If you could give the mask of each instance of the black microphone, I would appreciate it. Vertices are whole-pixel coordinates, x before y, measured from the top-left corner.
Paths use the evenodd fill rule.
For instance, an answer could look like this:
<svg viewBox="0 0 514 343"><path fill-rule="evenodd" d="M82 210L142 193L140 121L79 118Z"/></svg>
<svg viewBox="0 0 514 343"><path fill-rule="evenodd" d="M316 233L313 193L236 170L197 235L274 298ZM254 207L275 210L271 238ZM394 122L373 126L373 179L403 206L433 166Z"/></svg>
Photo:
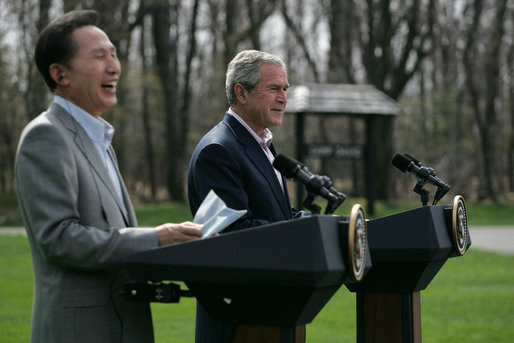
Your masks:
<svg viewBox="0 0 514 343"><path fill-rule="evenodd" d="M413 158L408 155L407 156L397 153L394 157L392 161L392 165L396 167L403 172L413 174L421 185L427 182L441 189L441 193L440 197L445 194L449 191L451 187L438 178L433 168L426 167L421 165L421 162Z"/></svg>
<svg viewBox="0 0 514 343"><path fill-rule="evenodd" d="M287 179L296 179L305 185L308 192L314 194L318 195L330 201L340 204L346 197L344 194L338 191L332 186L332 182L328 177L315 175L309 171L307 167L291 157L282 154L278 154L273 163L273 167L283 174Z"/></svg>

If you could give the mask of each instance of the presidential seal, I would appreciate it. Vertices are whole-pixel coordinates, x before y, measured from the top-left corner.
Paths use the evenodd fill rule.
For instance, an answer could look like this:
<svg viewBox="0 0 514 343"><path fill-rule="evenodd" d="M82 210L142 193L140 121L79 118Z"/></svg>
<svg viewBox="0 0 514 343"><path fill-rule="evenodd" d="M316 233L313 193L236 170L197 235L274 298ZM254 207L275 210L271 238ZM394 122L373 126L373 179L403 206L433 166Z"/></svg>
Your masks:
<svg viewBox="0 0 514 343"><path fill-rule="evenodd" d="M350 218L348 236L348 247L349 259L353 272L353 279L356 281L360 281L364 275L366 259L367 237L367 227L364 210L362 206L357 204L352 207Z"/></svg>
<svg viewBox="0 0 514 343"><path fill-rule="evenodd" d="M454 246L456 250L459 255L464 255L467 249L467 244L469 236L469 233L467 221L467 213L464 199L461 195L454 196L452 215L452 235Z"/></svg>

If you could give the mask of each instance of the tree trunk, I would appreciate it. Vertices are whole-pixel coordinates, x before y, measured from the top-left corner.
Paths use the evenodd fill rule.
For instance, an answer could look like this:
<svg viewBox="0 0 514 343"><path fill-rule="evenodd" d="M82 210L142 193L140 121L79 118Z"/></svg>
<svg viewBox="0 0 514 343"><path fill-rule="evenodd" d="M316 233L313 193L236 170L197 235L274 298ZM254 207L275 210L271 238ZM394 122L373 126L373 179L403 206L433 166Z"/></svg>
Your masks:
<svg viewBox="0 0 514 343"><path fill-rule="evenodd" d="M28 66L26 95L25 96L27 109L26 113L29 120L33 118L46 109L48 105L46 102L47 87L37 69L35 63L29 63ZM41 32L49 22L49 12L52 4L52 0L40 0L39 5L39 17L36 24L38 32ZM34 41L27 37L25 40L28 42ZM24 30L24 34L31 34ZM28 54L31 55L32 51Z"/></svg>
<svg viewBox="0 0 514 343"><path fill-rule="evenodd" d="M165 106L166 147L167 175L168 192L172 201L184 201L184 175L185 139L184 124L181 117L178 112L178 79L177 56L178 26L178 6L175 2L172 6L168 1L162 1L155 4L152 10L153 26L153 35L155 47L156 61L163 91Z"/></svg>
<svg viewBox="0 0 514 343"><path fill-rule="evenodd" d="M293 34L297 42L300 46L310 68L313 74L314 82L319 83L320 79L313 56L311 54L310 50L307 45L306 40L306 35L302 31L299 24L295 23L293 18L289 14L286 0L282 0L282 5L281 7L282 11L282 15L288 28Z"/></svg>
<svg viewBox="0 0 514 343"><path fill-rule="evenodd" d="M327 79L327 83L355 83L355 78L353 73L352 52L352 47L354 40L355 29L359 24L355 16L355 10L353 1L339 0L330 0L329 6L327 10L329 14L330 44ZM352 181L351 195L359 194L359 188L360 178L363 174L357 161L352 159L350 162L350 173ZM353 144L357 143L356 119L353 116L344 118L347 128L348 136L350 139L349 143Z"/></svg>
<svg viewBox="0 0 514 343"><path fill-rule="evenodd" d="M508 171L509 186L510 192L514 192L514 43L511 42L509 53L507 59L508 71L510 76L509 81L508 88L509 100L510 114L509 147L507 151ZM514 14L514 10L512 13Z"/></svg>
<svg viewBox="0 0 514 343"><path fill-rule="evenodd" d="M488 198L496 202L498 201L494 185L492 171L494 167L494 146L497 118L497 113L495 102L499 95L500 49L504 33L504 22L507 0L503 0L497 3L495 19L495 23L490 33L483 37L486 45L481 59L479 49L476 47L480 29L480 21L482 17L483 9L482 0L475 0L473 4L473 23L467 34L463 60L471 106L479 129L483 173L484 173L482 181Z"/></svg>
<svg viewBox="0 0 514 343"><path fill-rule="evenodd" d="M223 35L225 47L224 48L224 63L225 69L229 63L232 59L237 53L237 46L239 42L237 39L237 34L236 30L237 26L236 22L237 14L239 11L238 4L237 0L227 0L225 10L225 20L226 28Z"/></svg>
<svg viewBox="0 0 514 343"><path fill-rule="evenodd" d="M399 16L391 10L391 0L368 0L366 16L367 22L367 28L360 33L362 56L362 62L366 70L367 81L393 98L398 99L415 72L419 70L423 59L427 56L431 48L426 42L431 35L435 14L435 0L429 0L426 4L418 0L414 0L407 2L402 10L403 15ZM376 181L377 199L387 200L392 188L390 181L390 166L394 148L393 136L393 117L377 118L377 133L380 137L379 144L374 146L377 158L376 164L379 176ZM402 43L393 55L393 42L399 39L402 36ZM401 28L407 29L407 33L399 30ZM423 17L420 13L426 13Z"/></svg>
<svg viewBox="0 0 514 343"><path fill-rule="evenodd" d="M152 200L155 200L157 195L157 188L155 174L155 167L154 152L152 140L153 135L150 123L151 122L149 105L148 72L148 59L146 55L146 29L145 24L141 25L140 44L140 53L142 60L142 114L143 132L145 147L145 152L146 164L148 167L148 181L150 185L150 193Z"/></svg>
<svg viewBox="0 0 514 343"><path fill-rule="evenodd" d="M186 58L186 68L184 78L184 86L182 96L182 101L181 112L184 134L184 145L186 141L187 135L189 131L189 116L188 112L190 107L191 99L191 90L190 83L192 71L192 62L194 57L196 53L196 49L197 43L196 38L197 16L198 16L199 0L195 0L193 5L192 14L188 35L189 37L189 42L188 47L189 47Z"/></svg>
<svg viewBox="0 0 514 343"><path fill-rule="evenodd" d="M252 40L253 46L256 50L260 47L259 34L260 29L265 21L274 11L278 0L246 1L246 4L252 8L247 8L247 11L249 24L245 26L241 26L242 22L239 17L242 12L240 6L240 2L236 0L227 0L225 10L225 17L226 29L223 34L225 46L224 54L225 68L238 51L238 44L249 37Z"/></svg>

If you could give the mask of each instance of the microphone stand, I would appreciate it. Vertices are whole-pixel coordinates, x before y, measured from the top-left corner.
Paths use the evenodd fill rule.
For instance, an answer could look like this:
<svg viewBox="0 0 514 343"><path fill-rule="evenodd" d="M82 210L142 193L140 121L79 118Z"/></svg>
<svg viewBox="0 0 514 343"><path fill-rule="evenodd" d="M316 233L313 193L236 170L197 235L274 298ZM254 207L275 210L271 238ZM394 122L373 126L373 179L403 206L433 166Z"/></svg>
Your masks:
<svg viewBox="0 0 514 343"><path fill-rule="evenodd" d="M436 173L434 169L429 167L422 166L421 162L408 154L404 154L406 158L411 160L409 165L413 165L419 168L419 172L416 175L417 183L413 190L415 193L420 194L421 198L422 206L427 206L429 198L429 192L422 188L427 181L430 176L436 177ZM439 200L450 190L450 186L446 185L442 181L437 183L437 188L432 205L436 205ZM411 169L409 167L405 168L396 165L402 171L406 172ZM395 164L393 159L393 166Z"/></svg>
<svg viewBox="0 0 514 343"><path fill-rule="evenodd" d="M312 213L310 214L320 214L321 208L319 205L315 204L314 205L315 194L308 192L308 194L304 201L302 206L307 209Z"/></svg>
<svg viewBox="0 0 514 343"><path fill-rule="evenodd" d="M448 187L438 187L434 197L433 204L434 205L448 192L450 188Z"/></svg>
<svg viewBox="0 0 514 343"><path fill-rule="evenodd" d="M429 198L429 193L427 190L423 189L423 183L418 182L414 188L413 191L418 194L420 194L422 205L423 206L427 206Z"/></svg>
<svg viewBox="0 0 514 343"><path fill-rule="evenodd" d="M420 161L411 156L407 154L405 155L412 160L411 164L412 163L418 167L420 172L417 176L417 183L413 191L420 194L421 198L422 206L427 206L429 199L429 192L422 188L426 182L427 178L431 175L436 177L436 173L433 168L427 167L422 166ZM446 192L439 187L437 187L436 196L434 197L433 204L434 206Z"/></svg>
<svg viewBox="0 0 514 343"><path fill-rule="evenodd" d="M338 191L334 188L331 180L326 176L322 176L314 175L305 186L307 191L307 196L303 203L303 207L309 210L313 214L320 214L321 207L315 204L314 205L314 200L317 195L320 195L320 189L324 188L326 193L321 193L323 198L327 199L327 206L325 210L324 214L332 214L337 208L346 198L344 194ZM305 167L306 171L308 169Z"/></svg>
<svg viewBox="0 0 514 343"><path fill-rule="evenodd" d="M314 200L317 195L309 191L308 194L304 201L302 206L307 209L313 214L320 214L321 210L321 206L314 204ZM332 214L341 204L346 198L341 192L340 194L334 196L335 199L327 200L327 205L324 214Z"/></svg>
<svg viewBox="0 0 514 343"><path fill-rule="evenodd" d="M325 209L325 213L323 214L332 214L339 206L345 199L345 197L337 196L337 199L333 200L329 200Z"/></svg>

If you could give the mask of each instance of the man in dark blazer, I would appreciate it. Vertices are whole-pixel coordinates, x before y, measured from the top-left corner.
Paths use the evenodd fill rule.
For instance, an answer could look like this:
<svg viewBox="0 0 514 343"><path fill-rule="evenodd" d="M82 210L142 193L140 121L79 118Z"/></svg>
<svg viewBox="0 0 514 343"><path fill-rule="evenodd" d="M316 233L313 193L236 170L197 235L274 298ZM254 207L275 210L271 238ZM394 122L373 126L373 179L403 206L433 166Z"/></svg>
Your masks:
<svg viewBox="0 0 514 343"><path fill-rule="evenodd" d="M292 219L303 214L294 209L290 203L285 179L272 165L276 153L272 142L272 135L269 127L281 125L287 101L286 91L289 86L285 64L278 57L260 51L248 50L239 53L229 64L226 75L226 93L230 107L221 122L207 133L200 141L191 158L188 175L188 192L191 211L195 214L203 200L211 189L231 208L238 210L247 209L247 214L227 228L224 232L238 230L270 223ZM197 303L196 332L196 342L229 342L233 333L233 326L216 323L201 306Z"/></svg>
<svg viewBox="0 0 514 343"><path fill-rule="evenodd" d="M126 281L119 268L123 258L133 253L175 243L200 238L202 229L194 223L164 224L154 228L138 228L134 210L119 170L114 152L110 143L114 130L101 116L104 111L116 104L116 88L122 70L115 48L105 33L95 26L97 15L95 11L72 11L53 22L39 35L35 53L37 66L54 96L51 106L27 125L21 135L16 158L15 170L18 199L32 254L35 286L32 321L31 342L67 343L72 342L129 342L140 343L153 342L152 319L148 303L126 302L121 295L121 288Z"/></svg>

